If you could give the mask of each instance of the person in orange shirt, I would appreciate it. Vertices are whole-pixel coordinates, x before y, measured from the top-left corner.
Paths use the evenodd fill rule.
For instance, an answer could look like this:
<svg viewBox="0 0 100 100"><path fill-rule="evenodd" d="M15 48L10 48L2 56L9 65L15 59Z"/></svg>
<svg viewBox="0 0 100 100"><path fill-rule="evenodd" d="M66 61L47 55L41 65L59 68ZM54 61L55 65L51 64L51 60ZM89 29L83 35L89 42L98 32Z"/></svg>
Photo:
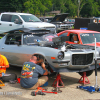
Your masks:
<svg viewBox="0 0 100 100"><path fill-rule="evenodd" d="M7 58L4 56L0 54L0 77L4 76L6 72L6 68L9 68L9 64Z"/></svg>

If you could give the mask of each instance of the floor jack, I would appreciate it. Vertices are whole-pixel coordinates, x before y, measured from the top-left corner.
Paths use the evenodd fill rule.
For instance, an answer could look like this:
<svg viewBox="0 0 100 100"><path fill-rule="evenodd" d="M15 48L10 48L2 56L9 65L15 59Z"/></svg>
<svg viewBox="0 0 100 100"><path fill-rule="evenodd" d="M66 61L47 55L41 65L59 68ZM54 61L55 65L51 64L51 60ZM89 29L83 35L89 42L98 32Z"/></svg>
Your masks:
<svg viewBox="0 0 100 100"><path fill-rule="evenodd" d="M62 92L60 89L60 87L65 87L64 84L61 79L61 76L58 72L56 79L53 83L52 86L56 89L53 89L54 92L58 92L58 93ZM60 83L61 86L59 86Z"/></svg>
<svg viewBox="0 0 100 100"><path fill-rule="evenodd" d="M97 84L97 63L96 50L96 37L95 40L95 72L96 82L94 86L78 86L76 87L87 91L91 93L96 92L94 91L100 92L100 88ZM100 60L99 58L98 60Z"/></svg>
<svg viewBox="0 0 100 100"><path fill-rule="evenodd" d="M38 87L36 91L32 91L31 94L32 96L41 95L45 95L45 93L52 93L57 94L57 92L54 92L48 91L44 89L41 88L43 87Z"/></svg>

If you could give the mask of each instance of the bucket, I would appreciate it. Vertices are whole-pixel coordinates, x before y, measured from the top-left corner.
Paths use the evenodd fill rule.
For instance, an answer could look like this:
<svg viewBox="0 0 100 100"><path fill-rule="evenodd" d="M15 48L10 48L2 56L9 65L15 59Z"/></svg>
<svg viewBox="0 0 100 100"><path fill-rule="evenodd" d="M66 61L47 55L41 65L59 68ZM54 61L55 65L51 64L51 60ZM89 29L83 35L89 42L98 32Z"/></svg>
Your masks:
<svg viewBox="0 0 100 100"><path fill-rule="evenodd" d="M20 78L17 78L17 83L20 83Z"/></svg>
<svg viewBox="0 0 100 100"><path fill-rule="evenodd" d="M46 82L46 83L41 86L41 87L46 86L48 86L48 82Z"/></svg>

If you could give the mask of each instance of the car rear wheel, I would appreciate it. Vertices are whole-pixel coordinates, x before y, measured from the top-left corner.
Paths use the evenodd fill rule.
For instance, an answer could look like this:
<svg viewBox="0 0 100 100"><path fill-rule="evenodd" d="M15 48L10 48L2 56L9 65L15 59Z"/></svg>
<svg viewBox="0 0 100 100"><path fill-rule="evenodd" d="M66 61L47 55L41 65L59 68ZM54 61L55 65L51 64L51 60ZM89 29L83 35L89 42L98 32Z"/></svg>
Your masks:
<svg viewBox="0 0 100 100"><path fill-rule="evenodd" d="M90 76L93 72L93 70L89 70L91 71L86 71L86 76ZM83 74L83 72L78 72L78 74L82 76Z"/></svg>

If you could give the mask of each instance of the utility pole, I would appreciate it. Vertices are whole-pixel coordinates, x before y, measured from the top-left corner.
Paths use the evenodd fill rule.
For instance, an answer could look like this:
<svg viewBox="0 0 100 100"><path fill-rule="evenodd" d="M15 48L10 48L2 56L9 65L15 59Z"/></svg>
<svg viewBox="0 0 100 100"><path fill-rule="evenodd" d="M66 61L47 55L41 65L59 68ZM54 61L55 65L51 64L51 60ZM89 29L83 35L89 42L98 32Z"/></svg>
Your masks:
<svg viewBox="0 0 100 100"><path fill-rule="evenodd" d="M78 0L78 16L79 18L80 8L80 0Z"/></svg>

